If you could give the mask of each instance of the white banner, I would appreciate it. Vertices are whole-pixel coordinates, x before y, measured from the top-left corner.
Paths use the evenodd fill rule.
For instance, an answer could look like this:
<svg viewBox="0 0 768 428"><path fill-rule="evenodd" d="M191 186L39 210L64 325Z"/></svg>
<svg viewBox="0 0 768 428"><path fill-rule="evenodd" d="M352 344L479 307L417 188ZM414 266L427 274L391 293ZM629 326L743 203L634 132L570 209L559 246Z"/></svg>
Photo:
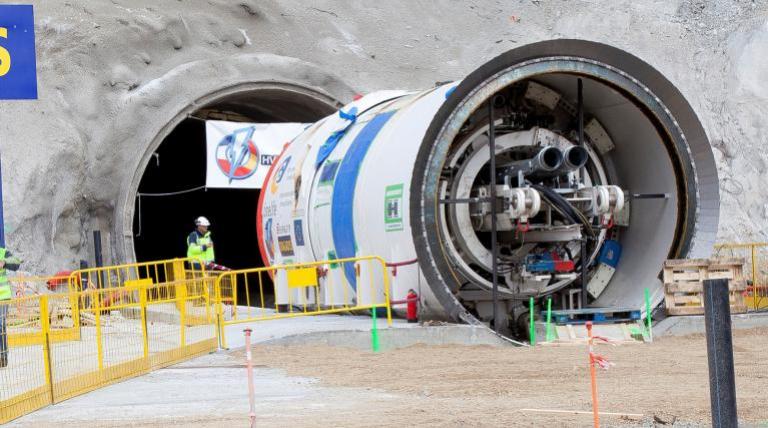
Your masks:
<svg viewBox="0 0 768 428"><path fill-rule="evenodd" d="M206 121L207 165L206 187L217 188L260 189L273 160L279 155L285 144L291 141L310 124L292 123L249 123L218 121Z"/></svg>

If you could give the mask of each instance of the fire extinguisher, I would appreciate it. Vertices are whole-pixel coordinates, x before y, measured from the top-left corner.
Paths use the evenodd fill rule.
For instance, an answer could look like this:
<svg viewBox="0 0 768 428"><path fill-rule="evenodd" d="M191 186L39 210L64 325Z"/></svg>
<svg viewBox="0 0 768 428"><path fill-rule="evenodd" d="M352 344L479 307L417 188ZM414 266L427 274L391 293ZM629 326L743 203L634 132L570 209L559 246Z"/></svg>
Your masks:
<svg viewBox="0 0 768 428"><path fill-rule="evenodd" d="M406 314L408 323L414 323L418 322L418 294L412 289L410 289L407 295L406 302L407 300L407 310Z"/></svg>

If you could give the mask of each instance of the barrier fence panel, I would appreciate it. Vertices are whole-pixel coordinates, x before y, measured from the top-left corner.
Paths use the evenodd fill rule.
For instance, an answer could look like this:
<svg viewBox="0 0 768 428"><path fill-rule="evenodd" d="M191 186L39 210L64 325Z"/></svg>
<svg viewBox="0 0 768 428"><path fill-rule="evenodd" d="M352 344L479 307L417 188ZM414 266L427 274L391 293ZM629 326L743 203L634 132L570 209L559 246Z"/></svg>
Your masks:
<svg viewBox="0 0 768 428"><path fill-rule="evenodd" d="M47 277L19 275L8 278L12 286L13 295L17 298L28 296L40 296L49 292L66 295L71 299L76 299L75 295L70 292L78 291L71 287L68 276L53 276ZM51 329L49 338L50 342L56 342L79 339L78 316L77 306L70 302L67 306L76 310L65 313L60 311L61 307L55 304L49 308L57 320ZM32 332L15 332L10 337L11 342L15 344L21 344L27 341L39 341L39 334ZM33 313L39 315L39 308L26 308L19 304L22 300L18 300L19 317Z"/></svg>
<svg viewBox="0 0 768 428"><path fill-rule="evenodd" d="M6 314L7 332L0 332L8 342L8 367L0 369L0 424L49 404L58 402L94 389L205 353L214 351L218 345L214 300L209 296L217 278L204 276L203 272L186 269L176 261L131 267L139 274L127 275L131 268L109 267L73 273L70 278L82 278L88 281L102 273L105 280L102 284L112 286L99 289L89 287L81 291L27 296L0 303L0 315ZM120 279L110 283L105 279L111 276L116 277L120 271ZM78 331L76 336L61 334L61 331ZM157 279L164 279L162 283L153 283Z"/></svg>
<svg viewBox="0 0 768 428"><path fill-rule="evenodd" d="M225 326L238 323L273 320L292 317L354 312L381 308L386 310L387 321L391 325L389 278L385 261L377 255L281 266L275 266L222 272L216 280L215 295L217 320L219 324L222 347L226 347Z"/></svg>
<svg viewBox="0 0 768 428"><path fill-rule="evenodd" d="M0 424L50 404L214 350L221 340L225 348L224 325L302 316L384 309L391 325L391 315L388 272L383 259L374 256L214 273L191 260L181 259L87 269L73 272L67 279L27 277L14 280L16 290L23 290L14 299L0 302L0 358ZM238 310L238 303L248 305Z"/></svg>
<svg viewBox="0 0 768 428"><path fill-rule="evenodd" d="M215 282L214 276L166 283L161 287L156 287L146 294L147 308L143 316L148 326L146 351L150 359L150 367L154 369L172 364L218 347L218 339L216 335L214 301L210 298L209 291ZM158 322L167 319L167 323Z"/></svg>
<svg viewBox="0 0 768 428"><path fill-rule="evenodd" d="M48 351L44 337L40 314L47 311L47 303L45 297L37 296L29 296L11 300L0 301L0 424L50 404L52 400L50 385ZM14 341L13 336L26 338L22 341Z"/></svg>
<svg viewBox="0 0 768 428"><path fill-rule="evenodd" d="M69 276L70 288L78 290L112 288L119 287L135 287L140 284L157 283L165 283L188 279L196 279L206 276L205 267L195 259L183 258L177 259L135 263L112 266L88 268L75 271Z"/></svg>
<svg viewBox="0 0 768 428"><path fill-rule="evenodd" d="M752 243L733 243L719 244L715 246L715 257L736 257L745 259L745 276L749 277L749 282L747 290L745 294L745 302L749 311L764 311L768 310L768 242L756 242Z"/></svg>
<svg viewBox="0 0 768 428"><path fill-rule="evenodd" d="M71 291L77 291L70 287L69 280L69 275L55 276L34 276L26 275L22 273L7 277L11 284L13 296L17 298L27 296L44 294L51 292L65 293Z"/></svg>

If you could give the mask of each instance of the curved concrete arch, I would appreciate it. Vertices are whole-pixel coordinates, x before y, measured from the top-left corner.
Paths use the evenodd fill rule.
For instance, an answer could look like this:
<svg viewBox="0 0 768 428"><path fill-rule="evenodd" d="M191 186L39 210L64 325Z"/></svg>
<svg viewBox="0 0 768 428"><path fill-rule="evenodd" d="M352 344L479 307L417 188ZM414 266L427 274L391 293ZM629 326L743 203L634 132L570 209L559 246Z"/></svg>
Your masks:
<svg viewBox="0 0 768 428"><path fill-rule="evenodd" d="M113 230L115 259L122 262L135 260L133 237L133 223L136 196L143 172L157 148L175 127L191 114L203 107L214 104L234 95L251 94L255 97L260 93L279 93L287 98L294 98L317 108L325 105L329 113L341 106L341 102L352 98L354 91L339 79L311 64L295 59L266 54L226 57L226 63L212 60L196 61L180 66L136 89L124 102L125 109L116 116L115 127L105 134L105 138L111 138L121 149L115 165L120 165L122 172L117 171L119 187L115 207L115 216L111 226Z"/></svg>

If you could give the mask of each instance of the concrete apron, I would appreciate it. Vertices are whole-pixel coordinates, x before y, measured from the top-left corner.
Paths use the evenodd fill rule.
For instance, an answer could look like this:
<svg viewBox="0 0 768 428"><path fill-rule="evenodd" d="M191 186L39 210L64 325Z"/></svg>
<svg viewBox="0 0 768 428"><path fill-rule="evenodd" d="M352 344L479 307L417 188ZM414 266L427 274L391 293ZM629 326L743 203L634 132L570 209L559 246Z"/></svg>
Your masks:
<svg viewBox="0 0 768 428"><path fill-rule="evenodd" d="M383 351L419 345L465 345L469 346L486 345L499 347L504 346L513 346L512 343L496 335L490 329L480 326L449 324L437 326L428 326L409 328L403 328L379 329L380 346ZM299 345L345 347L363 350L371 350L371 330L343 330L335 331L304 333L263 341L258 345Z"/></svg>

